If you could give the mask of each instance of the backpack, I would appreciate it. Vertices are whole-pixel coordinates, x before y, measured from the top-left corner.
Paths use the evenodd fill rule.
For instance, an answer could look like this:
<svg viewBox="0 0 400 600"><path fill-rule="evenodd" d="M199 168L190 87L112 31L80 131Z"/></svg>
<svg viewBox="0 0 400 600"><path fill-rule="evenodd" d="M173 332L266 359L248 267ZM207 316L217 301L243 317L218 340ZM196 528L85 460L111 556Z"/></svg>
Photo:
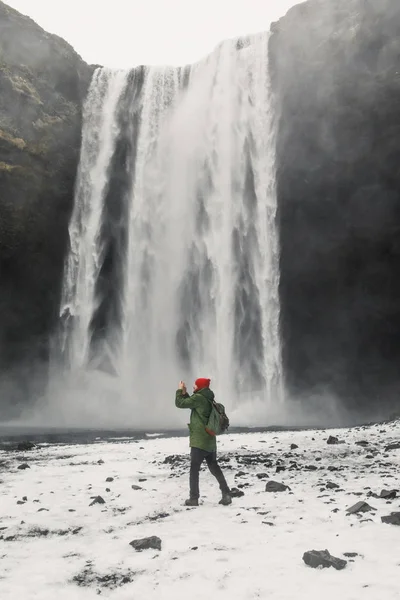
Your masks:
<svg viewBox="0 0 400 600"><path fill-rule="evenodd" d="M214 400L210 400L212 406L210 415L205 429L209 435L214 436L219 435L223 433L228 429L229 425L229 419L225 412L225 408L222 404L218 403Z"/></svg>

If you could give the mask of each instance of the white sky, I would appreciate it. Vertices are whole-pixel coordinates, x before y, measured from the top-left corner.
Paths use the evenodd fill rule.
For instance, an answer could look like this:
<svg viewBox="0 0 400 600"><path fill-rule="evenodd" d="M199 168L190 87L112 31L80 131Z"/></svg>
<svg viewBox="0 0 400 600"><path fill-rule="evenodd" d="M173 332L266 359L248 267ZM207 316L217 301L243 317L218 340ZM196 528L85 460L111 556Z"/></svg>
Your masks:
<svg viewBox="0 0 400 600"><path fill-rule="evenodd" d="M179 65L196 61L212 51L217 44L225 39L268 29L270 22L276 20L301 0L111 0L68 0L64 2L57 0L4 0L7 4L29 16L50 33L55 33L68 41L87 62L108 66L126 68L142 64L166 64Z"/></svg>

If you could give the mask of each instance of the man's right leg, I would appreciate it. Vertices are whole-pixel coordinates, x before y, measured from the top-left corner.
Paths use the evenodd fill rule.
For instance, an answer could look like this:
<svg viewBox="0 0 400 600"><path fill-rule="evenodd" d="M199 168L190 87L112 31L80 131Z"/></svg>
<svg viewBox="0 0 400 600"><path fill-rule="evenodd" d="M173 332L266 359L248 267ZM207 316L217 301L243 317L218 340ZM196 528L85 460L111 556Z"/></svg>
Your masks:
<svg viewBox="0 0 400 600"><path fill-rule="evenodd" d="M190 496L189 501L193 501L193 505L198 505L194 501L198 501L199 495L199 476L201 465L207 453L200 449L192 447L191 450L190 482ZM187 504L190 505L188 501L187 500Z"/></svg>

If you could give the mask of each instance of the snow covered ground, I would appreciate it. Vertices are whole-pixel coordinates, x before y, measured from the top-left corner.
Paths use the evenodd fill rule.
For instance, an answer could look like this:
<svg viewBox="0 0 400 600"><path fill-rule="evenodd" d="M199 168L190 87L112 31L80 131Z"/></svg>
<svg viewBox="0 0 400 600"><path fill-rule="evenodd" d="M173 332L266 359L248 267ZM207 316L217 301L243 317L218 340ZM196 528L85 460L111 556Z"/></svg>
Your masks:
<svg viewBox="0 0 400 600"><path fill-rule="evenodd" d="M228 435L220 437L219 454L229 483L245 492L228 507L218 506L219 492L216 483L205 468L201 473L202 505L188 509L181 505L187 496L188 464L188 442L186 438L130 440L85 445L43 446L28 452L0 452L0 600L91 600L99 596L118 600L151 599L164 600L215 600L288 599L393 600L400 597L400 526L382 524L381 516L400 510L400 499L386 500L372 496L386 490L399 489L400 449L384 451L387 445L400 440L400 426L400 422L361 428L337 430ZM327 549L335 556L343 558L346 551L358 553L342 571L308 568L302 560L303 552ZM129 544L132 540L153 535L162 538L162 549L136 552ZM348 516L345 509L363 499L377 510ZM279 493L266 493L265 486L270 479L290 486L290 490ZM327 445L328 435L337 435L342 444ZM88 506L100 494L106 503ZM181 455L181 460L163 460L170 455ZM338 484L337 489L326 489L327 482ZM17 469L25 461L30 469ZM286 469L276 473L277 465ZM369 442L362 447L357 441Z"/></svg>

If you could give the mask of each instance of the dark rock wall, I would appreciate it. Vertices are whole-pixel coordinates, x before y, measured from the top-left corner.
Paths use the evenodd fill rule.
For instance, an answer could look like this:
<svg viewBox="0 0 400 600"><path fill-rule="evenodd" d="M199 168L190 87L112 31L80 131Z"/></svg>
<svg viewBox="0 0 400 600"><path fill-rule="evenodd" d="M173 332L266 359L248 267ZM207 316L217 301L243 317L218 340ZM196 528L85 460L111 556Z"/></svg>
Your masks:
<svg viewBox="0 0 400 600"><path fill-rule="evenodd" d="M17 402L15 395L23 396L34 366L47 358L49 335L57 318L64 258L68 241L68 222L72 208L74 182L78 163L81 134L81 106L93 72L66 42L56 36L48 34L32 21L0 2L0 393L5 380L10 384L5 393L1 393L0 405ZM19 393L12 383L19 382ZM24 367L25 379L20 369Z"/></svg>
<svg viewBox="0 0 400 600"><path fill-rule="evenodd" d="M273 25L270 47L274 88L280 113L278 133L277 180L281 246L281 324L284 346L283 355L289 390L297 392L332 391L354 407L380 405L382 409L400 402L400 15L399 0L311 0L291 9L286 17Z"/></svg>

